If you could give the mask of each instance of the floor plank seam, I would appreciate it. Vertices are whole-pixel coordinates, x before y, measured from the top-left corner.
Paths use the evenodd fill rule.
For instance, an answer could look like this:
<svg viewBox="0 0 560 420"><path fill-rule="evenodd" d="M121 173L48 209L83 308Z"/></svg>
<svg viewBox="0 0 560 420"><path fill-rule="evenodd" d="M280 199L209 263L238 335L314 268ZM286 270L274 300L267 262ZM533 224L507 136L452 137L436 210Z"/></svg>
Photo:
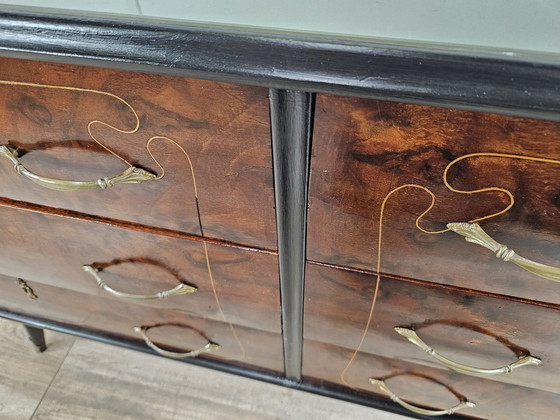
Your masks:
<svg viewBox="0 0 560 420"><path fill-rule="evenodd" d="M37 404L29 420L32 420L35 416L45 397L49 391L55 379L56 379L70 352L73 348L76 341L75 339L70 345L59 365L56 371L53 375L49 383L40 399ZM48 346L47 349L48 352Z"/></svg>

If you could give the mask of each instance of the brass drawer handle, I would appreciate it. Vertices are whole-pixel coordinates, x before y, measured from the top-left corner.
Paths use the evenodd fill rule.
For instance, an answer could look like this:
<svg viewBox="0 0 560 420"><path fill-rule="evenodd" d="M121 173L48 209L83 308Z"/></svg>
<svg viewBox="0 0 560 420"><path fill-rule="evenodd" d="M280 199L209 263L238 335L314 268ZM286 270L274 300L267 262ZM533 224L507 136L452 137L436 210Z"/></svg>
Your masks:
<svg viewBox="0 0 560 420"><path fill-rule="evenodd" d="M122 173L114 176L101 178L95 181L72 181L49 178L37 175L25 168L18 158L18 152L14 149L5 145L0 145L0 155L10 159L14 165L16 172L26 177L39 185L50 189L62 191L71 191L86 190L98 188L106 189L118 184L131 183L140 183L147 180L155 179L156 175L137 167L131 166Z"/></svg>
<svg viewBox="0 0 560 420"><path fill-rule="evenodd" d="M197 288L192 286L181 283L172 289L164 291L151 295L143 295L131 294L117 291L112 288L99 276L98 271L99 271L95 266L85 265L81 268L86 272L92 275L96 280L100 288L113 295L121 299L137 301L145 301L159 299L163 299L173 295L179 295L196 292Z"/></svg>
<svg viewBox="0 0 560 420"><path fill-rule="evenodd" d="M178 359L197 357L198 355L219 349L221 346L217 344L210 341L203 347L197 350L192 351L184 353L175 352L169 351L162 349L153 343L146 333L150 327L143 326L139 327L138 326L133 328L133 330L141 335L145 342L147 346L151 348L157 353L163 356L171 358Z"/></svg>
<svg viewBox="0 0 560 420"><path fill-rule="evenodd" d="M475 403L467 400L460 400L458 404L455 406L445 410L434 410L424 409L413 405L406 402L401 399L389 389L385 382L381 379L369 378L369 380L372 384L376 385L383 391L390 396L392 401L413 412L419 414L431 416L449 415L455 413L455 412L464 408L473 408L477 405Z"/></svg>
<svg viewBox="0 0 560 420"><path fill-rule="evenodd" d="M514 369L528 365L539 365L543 362L538 358L531 355L524 355L519 357L518 360L502 367L491 369L478 368L462 364L452 361L437 353L434 349L430 347L422 340L419 337L414 330L408 328L396 327L393 329L398 333L406 338L411 342L419 347L427 354L432 357L451 370L464 374L481 377L511 372Z"/></svg>
<svg viewBox="0 0 560 420"><path fill-rule="evenodd" d="M454 232L464 237L467 242L478 244L494 252L497 258L501 258L505 261L510 261L524 269L541 277L554 281L560 282L560 268L550 266L538 263L522 257L517 254L506 246L497 242L491 237L476 223L450 223L446 226Z"/></svg>

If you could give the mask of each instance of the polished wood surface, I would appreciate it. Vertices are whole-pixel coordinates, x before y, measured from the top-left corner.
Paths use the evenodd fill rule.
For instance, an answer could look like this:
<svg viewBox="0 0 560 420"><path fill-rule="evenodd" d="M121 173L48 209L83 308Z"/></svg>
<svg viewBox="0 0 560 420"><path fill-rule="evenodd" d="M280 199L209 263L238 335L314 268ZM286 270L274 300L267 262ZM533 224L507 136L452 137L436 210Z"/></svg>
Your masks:
<svg viewBox="0 0 560 420"><path fill-rule="evenodd" d="M166 172L163 178L142 183L121 185L105 190L66 192L47 190L18 175L7 158L0 162L1 195L9 198L175 230L271 249L276 246L268 100L267 89L221 83L50 63L4 59L0 60L0 143L19 148L22 163L32 172L53 178L85 181L118 174L128 168L125 163L93 140L92 136L122 159L162 176L162 170L150 155L147 147L150 138L157 137L149 145L149 149ZM195 176L198 198L197 204L189 159ZM197 214L197 205L200 211L201 224Z"/></svg>
<svg viewBox="0 0 560 420"><path fill-rule="evenodd" d="M225 318L236 324L274 332L281 332L277 255L164 236L97 223L19 209L0 206L0 218L4 226L0 231L0 273L104 297L111 297L108 293L98 288L96 280L82 269L82 265L93 265L99 269L99 275L112 289L133 294L151 294L171 289L181 282L197 287L197 292L141 303L146 305L173 310L221 321Z"/></svg>
<svg viewBox="0 0 560 420"><path fill-rule="evenodd" d="M520 367L511 373L488 376L489 380L511 383L559 393L560 356L557 326L560 322L560 307L545 307L526 302L509 300L470 291L413 281L399 280L386 277L381 278L374 308L370 320L370 313L377 283L377 276L308 264L306 274L306 304L304 336L308 339L328 343L354 351L411 360L417 363L443 368L441 364L405 338L394 331L394 327L413 328L424 342L439 353L453 361L480 368L498 368L514 362L522 355L530 354L542 359L542 365Z"/></svg>
<svg viewBox="0 0 560 420"><path fill-rule="evenodd" d="M447 409L457 404L458 400L451 391L462 395L478 405L474 408L461 410L457 414L484 419L500 420L521 419L531 420L536 419L556 419L560 408L560 399L557 394L508 384L504 384L411 363L394 358L384 358L361 353L357 356L353 365L344 376L346 382L341 380L340 373L352 354L350 350L306 339L304 343L304 379L313 381L340 384L361 392L371 393L378 397L388 398L378 387L369 383L369 377L383 378L392 391L408 402L430 409Z"/></svg>
<svg viewBox="0 0 560 420"><path fill-rule="evenodd" d="M202 347L210 340L221 345L218 350L198 356L218 359L248 367L252 366L279 372L283 370L282 341L279 334L240 326L189 315L175 311L165 310L93 296L30 281L28 283L39 297L35 300L30 299L20 288L15 278L6 276L0 276L0 305L2 309L39 317L48 320L69 323L77 327L86 328L98 331L124 339L144 342L142 338L132 329L137 326L153 327L148 332L149 337L159 346L167 350L182 352L190 351Z"/></svg>
<svg viewBox="0 0 560 420"><path fill-rule="evenodd" d="M435 206L420 221L420 226L429 231L442 230L448 222L464 222L499 212L510 203L504 192L490 191L477 194L459 194L446 187L443 178L444 170L453 160L472 153L497 153L556 160L552 163L500 157L474 157L457 162L448 170L449 185L461 191L492 187L508 189L516 202L506 213L479 223L493 237L525 257L544 264L559 266L560 208L558 181L560 177L560 123L407 104L318 95L314 131L309 220L308 259L376 271L381 205L390 192L403 185L412 184L429 189L435 196ZM492 252L478 245L466 243L464 238L454 233L425 234L415 226L415 219L429 208L431 197L425 190L417 187L406 187L394 193L387 199L384 213L380 272L560 304L560 284L535 276L510 263L497 259Z"/></svg>

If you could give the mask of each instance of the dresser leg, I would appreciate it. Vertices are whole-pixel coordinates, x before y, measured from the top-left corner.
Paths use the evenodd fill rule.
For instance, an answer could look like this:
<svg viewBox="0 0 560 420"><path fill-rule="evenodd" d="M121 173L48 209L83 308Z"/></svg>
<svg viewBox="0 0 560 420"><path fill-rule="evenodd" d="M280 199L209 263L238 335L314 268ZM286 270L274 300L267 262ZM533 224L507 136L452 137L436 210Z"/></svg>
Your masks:
<svg viewBox="0 0 560 420"><path fill-rule="evenodd" d="M28 334L29 340L34 344L35 348L38 353L45 351L47 347L44 334L44 330L42 329L26 325L24 326Z"/></svg>

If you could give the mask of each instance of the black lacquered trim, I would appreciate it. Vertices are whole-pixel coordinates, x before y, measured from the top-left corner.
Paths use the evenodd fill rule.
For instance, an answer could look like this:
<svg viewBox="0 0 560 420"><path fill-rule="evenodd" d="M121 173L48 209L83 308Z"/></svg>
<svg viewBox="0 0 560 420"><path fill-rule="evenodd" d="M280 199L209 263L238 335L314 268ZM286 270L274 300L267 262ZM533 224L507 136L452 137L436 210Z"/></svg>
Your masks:
<svg viewBox="0 0 560 420"><path fill-rule="evenodd" d="M555 120L560 120L560 58L553 56L534 57L475 51L452 51L429 47L343 39L219 26L183 24L127 17L118 18L55 15L4 7L5 11L0 11L0 55L116 68L265 86L271 88L316 92L418 103Z"/></svg>
<svg viewBox="0 0 560 420"><path fill-rule="evenodd" d="M287 378L296 381L301 380L303 335L303 319L304 285L306 250L306 226L313 105L313 95L304 92L270 89L270 103L273 159L279 262L282 322L284 346L285 373Z"/></svg>
<svg viewBox="0 0 560 420"><path fill-rule="evenodd" d="M177 361L212 369L227 373L307 392L331 398L336 398L344 401L419 419L433 419L433 417L421 416L410 412L386 399L356 392L339 386L328 384L318 384L311 382L299 382L288 380L271 372L253 370L215 360L200 358L191 358ZM73 325L44 319L14 312L0 308L0 317L36 328L46 329L83 338L162 357L146 346L142 341L132 340L109 334L91 330ZM445 419L456 420L465 420L466 417L457 415L445 416Z"/></svg>

